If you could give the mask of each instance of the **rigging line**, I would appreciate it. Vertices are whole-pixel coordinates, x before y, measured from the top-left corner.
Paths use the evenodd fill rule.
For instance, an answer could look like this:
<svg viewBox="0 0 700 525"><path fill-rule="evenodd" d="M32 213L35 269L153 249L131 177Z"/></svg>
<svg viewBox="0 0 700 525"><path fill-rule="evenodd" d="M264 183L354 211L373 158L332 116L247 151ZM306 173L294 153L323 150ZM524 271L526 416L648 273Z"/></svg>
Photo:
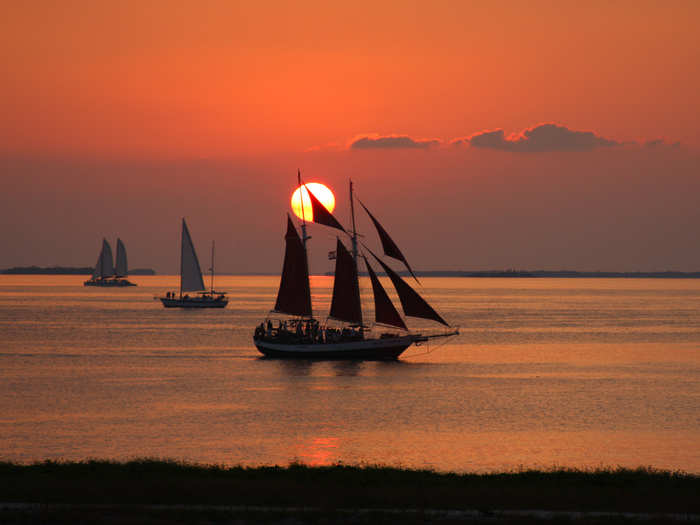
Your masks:
<svg viewBox="0 0 700 525"><path fill-rule="evenodd" d="M298 173L298 178L299 186L306 190L308 194L313 195L318 201L318 197L308 188L307 183L301 183L300 170ZM342 228L342 232L346 234L352 240L353 235L342 226L339 221L332 216L332 212L328 211L326 207L326 210L335 220ZM300 192L300 199L302 207L302 221L304 216L303 207L303 192ZM310 222L314 223L315 221L312 219ZM320 204L325 208L326 205ZM313 205L312 207L312 213L313 211ZM305 228L305 221L304 226Z"/></svg>
<svg viewBox="0 0 700 525"><path fill-rule="evenodd" d="M446 337L445 340L440 343L432 344L432 349L431 346L430 340L427 341L427 345L428 350L426 351L415 354L404 354L404 356L409 358L421 356L430 354L436 351L442 347L447 344L448 341Z"/></svg>

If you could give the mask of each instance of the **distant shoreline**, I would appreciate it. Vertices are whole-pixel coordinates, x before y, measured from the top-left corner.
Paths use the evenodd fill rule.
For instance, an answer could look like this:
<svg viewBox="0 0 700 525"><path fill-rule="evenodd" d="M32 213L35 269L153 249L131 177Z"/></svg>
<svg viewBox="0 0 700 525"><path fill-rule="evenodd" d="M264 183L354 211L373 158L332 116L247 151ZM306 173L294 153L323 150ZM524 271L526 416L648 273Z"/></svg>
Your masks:
<svg viewBox="0 0 700 525"><path fill-rule="evenodd" d="M92 275L94 271L94 267L45 267L31 266L29 267L16 267L0 270L0 274L19 275ZM135 269L129 271L129 275L156 275L155 271L151 269Z"/></svg>
<svg viewBox="0 0 700 525"><path fill-rule="evenodd" d="M538 270L532 271L506 270L488 270L484 271L415 271L416 277L457 277L480 278L638 278L693 279L700 278L700 272L657 271L653 272L624 272L602 271L571 271L567 270L555 271ZM408 272L398 272L404 277L409 276ZM366 271L359 274L366 276ZM333 275L329 271L326 275ZM383 272L377 275L385 275Z"/></svg>
<svg viewBox="0 0 700 525"><path fill-rule="evenodd" d="M454 277L477 278L641 278L664 279L700 279L700 272L660 271L646 272L584 271L562 270L557 271L539 270L530 271L526 270L493 270L471 271L431 271L415 271L416 277ZM90 267L45 267L31 266L29 267L16 267L0 270L0 274L13 275L92 275L94 268ZM148 268L130 270L129 275L156 275L155 270ZM222 272L220 276L228 275L255 276L279 276L275 273L249 273L237 274ZM405 277L410 276L405 270L399 274ZM324 274L311 274L318 275L333 276L332 271ZM363 276L367 276L367 272L359 272ZM377 275L385 276L384 272Z"/></svg>

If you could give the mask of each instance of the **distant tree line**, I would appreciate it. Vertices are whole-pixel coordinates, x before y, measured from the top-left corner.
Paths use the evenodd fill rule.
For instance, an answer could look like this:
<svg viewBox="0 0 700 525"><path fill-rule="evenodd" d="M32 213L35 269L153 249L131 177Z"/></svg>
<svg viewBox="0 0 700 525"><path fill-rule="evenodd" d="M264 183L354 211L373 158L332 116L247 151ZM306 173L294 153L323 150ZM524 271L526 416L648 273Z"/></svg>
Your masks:
<svg viewBox="0 0 700 525"><path fill-rule="evenodd" d="M651 272L621 272L599 271L582 271L562 270L558 271L538 270L494 270L472 271L449 271L415 271L416 275L422 277L459 277L510 278L700 278L700 272L659 271ZM408 271L400 271L399 274L403 276L409 276ZM326 275L332 276L334 272L326 272ZM383 272L377 272L378 275L386 276ZM366 276L367 272L360 272L360 275Z"/></svg>
<svg viewBox="0 0 700 525"><path fill-rule="evenodd" d="M0 270L0 274L9 274L26 275L39 274L62 275L92 275L94 271L94 267L62 267L58 266L54 267L45 267L32 266L28 267L14 267L4 270ZM132 275L155 275L155 271L151 269L135 269L128 272Z"/></svg>

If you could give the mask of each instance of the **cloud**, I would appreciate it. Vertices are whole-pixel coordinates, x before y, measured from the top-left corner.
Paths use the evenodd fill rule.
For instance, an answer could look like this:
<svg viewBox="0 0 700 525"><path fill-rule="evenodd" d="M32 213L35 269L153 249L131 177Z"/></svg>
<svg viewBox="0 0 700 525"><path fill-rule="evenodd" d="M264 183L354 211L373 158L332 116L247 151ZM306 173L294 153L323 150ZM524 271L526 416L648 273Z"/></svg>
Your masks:
<svg viewBox="0 0 700 525"><path fill-rule="evenodd" d="M405 135L398 136L394 135L386 136L365 135L357 138L352 141L350 145L350 149L427 149L441 144L441 141L434 139L414 139Z"/></svg>
<svg viewBox="0 0 700 525"><path fill-rule="evenodd" d="M677 141L670 143L661 138L657 139L649 140L641 144L643 147L648 149L669 148L676 148L680 147L680 142Z"/></svg>
<svg viewBox="0 0 700 525"><path fill-rule="evenodd" d="M446 141L439 139L415 139L407 135L395 135L361 134L356 136L344 145L335 143L319 147L309 148L308 151L339 151L344 149L357 150L404 150L408 149L433 150L451 146L477 148L522 153L549 152L586 152L601 148L618 147L623 146L650 149L680 148L680 143L667 141L661 138L647 141L624 142L601 136L592 131L584 131L574 130L562 125L550 122L538 124L520 132L506 135L503 129L488 130L475 133L471 135Z"/></svg>
<svg viewBox="0 0 700 525"><path fill-rule="evenodd" d="M451 145L468 145L472 147L493 149L516 152L545 152L568 151L589 151L601 147L619 146L624 143L598 136L590 131L577 131L552 123L544 123L525 130L519 134L513 134L507 137L502 129L479 132L468 137L452 140Z"/></svg>

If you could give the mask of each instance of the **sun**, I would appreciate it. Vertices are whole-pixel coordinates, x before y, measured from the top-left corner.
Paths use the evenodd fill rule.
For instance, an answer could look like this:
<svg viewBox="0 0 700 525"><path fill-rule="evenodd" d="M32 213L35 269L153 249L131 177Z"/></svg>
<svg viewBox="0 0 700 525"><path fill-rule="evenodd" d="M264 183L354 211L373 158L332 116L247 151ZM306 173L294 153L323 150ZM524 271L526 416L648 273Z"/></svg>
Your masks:
<svg viewBox="0 0 700 525"><path fill-rule="evenodd" d="M296 216L309 222L313 221L313 216L310 199L306 188L299 186L293 193L291 199L291 207ZM335 209L335 198L333 192L326 186L320 183L312 182L305 185L330 213ZM303 203L303 217L302 214L302 201Z"/></svg>

